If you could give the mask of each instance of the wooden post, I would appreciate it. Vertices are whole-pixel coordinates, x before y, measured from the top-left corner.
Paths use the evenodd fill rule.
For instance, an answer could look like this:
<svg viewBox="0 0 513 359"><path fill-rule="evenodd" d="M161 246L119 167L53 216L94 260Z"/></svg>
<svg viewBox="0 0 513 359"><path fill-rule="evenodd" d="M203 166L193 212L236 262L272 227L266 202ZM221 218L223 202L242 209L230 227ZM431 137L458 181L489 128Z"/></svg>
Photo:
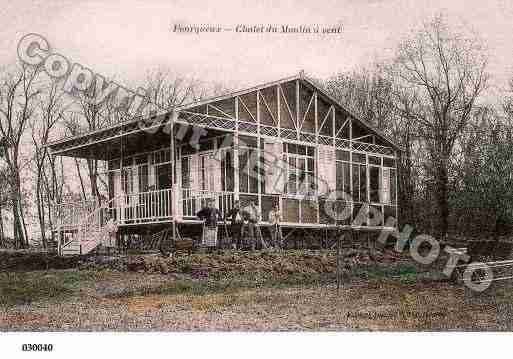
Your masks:
<svg viewBox="0 0 513 359"><path fill-rule="evenodd" d="M239 112L238 108L239 106L239 98L235 97L234 103L235 109L235 130L233 140L233 156L234 178L234 201L239 199L239 134L238 130L239 122L238 124Z"/></svg>
<svg viewBox="0 0 513 359"><path fill-rule="evenodd" d="M336 257L336 269L337 291L337 295L339 294L340 284L340 237L337 232L337 238Z"/></svg>
<svg viewBox="0 0 513 359"><path fill-rule="evenodd" d="M175 168L176 164L175 151L174 128L175 118L176 115L174 110L173 110L170 121L170 137L171 165L172 189L171 193L173 198L171 198L170 208L173 209L173 204L176 199L177 188L176 183ZM172 218L172 243L175 244L176 226L176 215L177 215L176 211L171 212Z"/></svg>

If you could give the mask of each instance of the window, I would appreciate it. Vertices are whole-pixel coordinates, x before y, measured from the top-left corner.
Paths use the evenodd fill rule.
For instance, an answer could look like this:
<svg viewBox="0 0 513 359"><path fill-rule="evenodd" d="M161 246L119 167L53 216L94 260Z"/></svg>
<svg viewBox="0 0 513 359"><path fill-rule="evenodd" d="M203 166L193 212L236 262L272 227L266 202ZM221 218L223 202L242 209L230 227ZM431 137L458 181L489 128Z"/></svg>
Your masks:
<svg viewBox="0 0 513 359"><path fill-rule="evenodd" d="M348 151L336 150L336 190L344 193L350 195L351 191L350 166L350 154Z"/></svg>
<svg viewBox="0 0 513 359"><path fill-rule="evenodd" d="M369 191L370 201L375 203L380 202L380 181L380 167L374 166L369 166Z"/></svg>
<svg viewBox="0 0 513 359"><path fill-rule="evenodd" d="M165 163L167 164L163 164L156 167L156 173L157 179L158 181L157 186L158 190L171 188L172 179L171 164L172 163Z"/></svg>
<svg viewBox="0 0 513 359"><path fill-rule="evenodd" d="M259 149L240 147L239 152L239 191L243 193L258 193L258 185L262 182L264 177L261 173L261 162L259 159Z"/></svg>
<svg viewBox="0 0 513 359"><path fill-rule="evenodd" d="M352 167L353 183L352 197L354 202L367 202L367 182L366 169L366 165L362 164L357 164L353 163Z"/></svg>
<svg viewBox="0 0 513 359"><path fill-rule="evenodd" d="M349 151L337 150L336 151L336 159L340 161L345 161L349 162L350 160L350 155Z"/></svg>
<svg viewBox="0 0 513 359"><path fill-rule="evenodd" d="M357 153L353 152L352 155L352 162L355 163L360 163L365 164L366 162L366 155L361 153Z"/></svg>
<svg viewBox="0 0 513 359"><path fill-rule="evenodd" d="M232 160L233 153L229 150L223 150L221 154L221 189L224 191L233 191L234 187L234 170Z"/></svg>
<svg viewBox="0 0 513 359"><path fill-rule="evenodd" d="M248 151L241 149L239 152L239 191L243 193L248 193L249 191L249 187L248 168L247 170L248 164Z"/></svg>
<svg viewBox="0 0 513 359"><path fill-rule="evenodd" d="M139 188L139 192L144 192L148 191L148 166L146 165L142 165L138 167L138 174Z"/></svg>
<svg viewBox="0 0 513 359"><path fill-rule="evenodd" d="M208 159L209 155L200 155L198 159L199 159L199 175L200 189L203 190L208 190L209 172L208 163Z"/></svg>
<svg viewBox="0 0 513 359"><path fill-rule="evenodd" d="M315 160L314 156L315 150L313 147L289 143L284 143L284 152L283 157L284 163L287 163L287 178L286 193L293 194L305 194L312 193L315 189Z"/></svg>
<svg viewBox="0 0 513 359"><path fill-rule="evenodd" d="M370 155L368 156L369 164L380 166L381 166L381 157L371 156Z"/></svg>
<svg viewBox="0 0 513 359"><path fill-rule="evenodd" d="M182 187L185 188L190 188L191 184L191 177L190 179L191 173L191 163L190 165L191 160L190 157L182 157L181 162Z"/></svg>
<svg viewBox="0 0 513 359"><path fill-rule="evenodd" d="M396 163L395 159L386 157L383 157L383 166L386 167L390 167L394 168L396 167Z"/></svg>
<svg viewBox="0 0 513 359"><path fill-rule="evenodd" d="M134 188L133 177L133 172L132 168L124 168L122 171L122 184L124 193L129 194L133 193Z"/></svg>

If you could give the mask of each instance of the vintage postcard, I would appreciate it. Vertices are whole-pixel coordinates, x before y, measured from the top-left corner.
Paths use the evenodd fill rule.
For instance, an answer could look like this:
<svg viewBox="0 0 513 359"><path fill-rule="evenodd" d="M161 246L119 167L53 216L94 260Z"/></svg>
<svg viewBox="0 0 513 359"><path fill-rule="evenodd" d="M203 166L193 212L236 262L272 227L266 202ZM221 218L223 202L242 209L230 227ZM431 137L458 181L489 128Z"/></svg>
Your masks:
<svg viewBox="0 0 513 359"><path fill-rule="evenodd" d="M513 323L513 75L512 4L502 1L409 1L405 0L279 1L33 1L3 3L0 10L0 231L0 331L6 335L29 335L33 332L165 333L285 332L289 333L377 331L382 332L512 331ZM60 340L22 339L17 352L56 352ZM89 339L79 350L94 350L95 339Z"/></svg>

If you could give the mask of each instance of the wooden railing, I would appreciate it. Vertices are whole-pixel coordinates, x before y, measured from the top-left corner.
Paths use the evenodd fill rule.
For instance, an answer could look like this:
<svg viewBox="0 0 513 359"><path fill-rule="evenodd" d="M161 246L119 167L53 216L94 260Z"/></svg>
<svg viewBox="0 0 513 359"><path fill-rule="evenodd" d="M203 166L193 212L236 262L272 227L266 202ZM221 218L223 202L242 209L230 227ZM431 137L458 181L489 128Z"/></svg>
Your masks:
<svg viewBox="0 0 513 359"><path fill-rule="evenodd" d="M90 200L78 202L56 204L52 207L53 211L53 223L55 227L63 229L67 227L73 227L77 225L82 220L91 213L98 207L98 201L96 198Z"/></svg>
<svg viewBox="0 0 513 359"><path fill-rule="evenodd" d="M79 226L83 223L85 218L89 221L95 222L87 224L97 227L105 224L106 218L111 217L119 224L134 221L144 221L159 220L169 218L173 215L172 197L172 189L164 189L146 192L130 194L121 194L100 205L98 201L94 200L83 202L60 204L55 205L53 209L55 230L77 230ZM101 205L102 209L98 210Z"/></svg>
<svg viewBox="0 0 513 359"><path fill-rule="evenodd" d="M69 241L62 243L59 242L58 252L62 255L67 248L74 247L75 250L78 246L78 254L85 254L89 252L101 243L106 234L105 229L105 225L109 219L109 212L112 205L118 198L116 197L96 207L83 217L79 219L78 223L74 225L75 232Z"/></svg>
<svg viewBox="0 0 513 359"><path fill-rule="evenodd" d="M167 189L157 190L131 194L127 194L119 196L110 209L117 222L120 223L132 221L144 221L159 220L169 218L173 215L172 202L173 197L171 188Z"/></svg>
<svg viewBox="0 0 513 359"><path fill-rule="evenodd" d="M214 206L220 210L223 214L230 210L233 206L234 198L234 192L220 191L196 190L188 188L183 188L181 200L182 202L182 215L185 217L195 217L197 212L206 205L207 200L214 200Z"/></svg>

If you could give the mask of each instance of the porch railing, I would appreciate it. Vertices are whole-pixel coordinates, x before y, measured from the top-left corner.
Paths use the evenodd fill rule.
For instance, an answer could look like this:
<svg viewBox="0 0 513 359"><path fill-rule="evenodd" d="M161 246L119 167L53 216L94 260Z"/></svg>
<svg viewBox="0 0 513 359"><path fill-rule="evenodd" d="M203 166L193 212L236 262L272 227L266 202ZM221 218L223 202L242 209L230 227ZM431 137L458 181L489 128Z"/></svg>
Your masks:
<svg viewBox="0 0 513 359"><path fill-rule="evenodd" d="M136 220L141 221L160 220L168 218L173 215L172 204L173 197L171 188L167 189L157 190L131 194L126 194L119 197L115 202L110 210L115 217L118 223L128 222Z"/></svg>
<svg viewBox="0 0 513 359"><path fill-rule="evenodd" d="M224 214L233 207L234 197L234 193L225 191L196 190L188 188L182 188L182 213L183 217L194 217L199 210L204 207L209 199L214 201L214 206L220 210Z"/></svg>

